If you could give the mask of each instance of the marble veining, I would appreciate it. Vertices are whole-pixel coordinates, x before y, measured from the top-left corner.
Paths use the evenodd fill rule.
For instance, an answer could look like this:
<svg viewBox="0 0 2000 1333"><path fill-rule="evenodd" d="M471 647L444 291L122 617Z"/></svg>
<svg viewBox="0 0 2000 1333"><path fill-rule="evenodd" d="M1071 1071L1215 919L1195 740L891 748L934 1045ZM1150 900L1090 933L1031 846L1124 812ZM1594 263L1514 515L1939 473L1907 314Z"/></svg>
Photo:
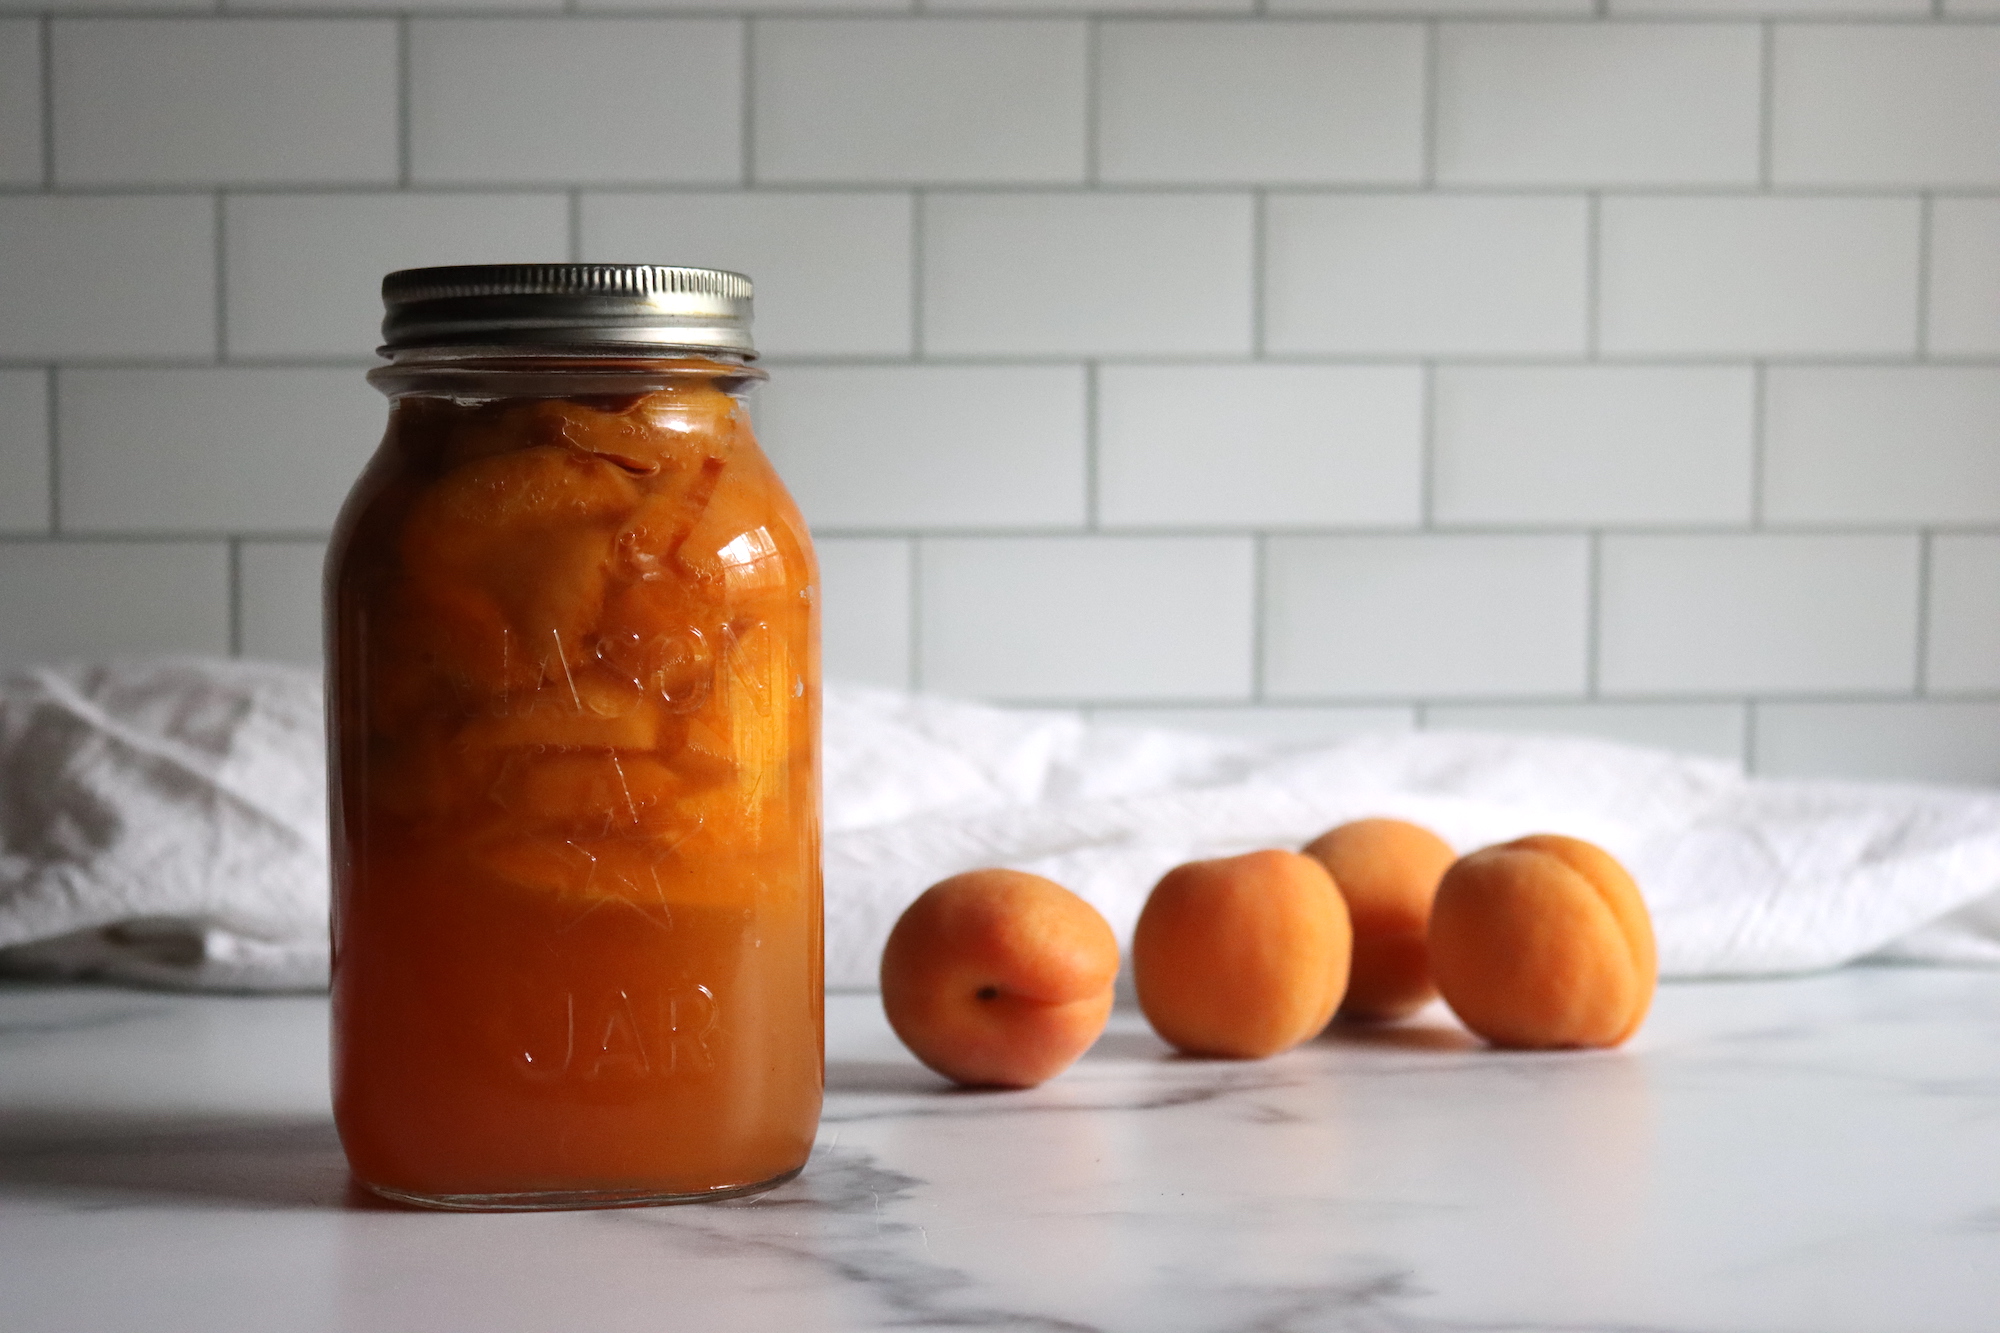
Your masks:
<svg viewBox="0 0 2000 1333"><path fill-rule="evenodd" d="M2000 973L1872 967L1792 980L1670 985L1633 1046L1614 1053L1503 1054L1482 1049L1437 1008L1400 1027L1337 1032L1276 1060L1247 1065L1175 1058L1129 1009L1078 1066L1044 1088L1007 1094L956 1091L900 1050L871 996L830 997L827 1109L818 1147L803 1176L763 1196L694 1207L462 1217L387 1206L350 1185L326 1108L324 1000L150 995L91 988L0 986L0 1321L8 1333L87 1329L535 1333L561 1329L1042 1330L1069 1333L1920 1333L2000 1327Z"/></svg>

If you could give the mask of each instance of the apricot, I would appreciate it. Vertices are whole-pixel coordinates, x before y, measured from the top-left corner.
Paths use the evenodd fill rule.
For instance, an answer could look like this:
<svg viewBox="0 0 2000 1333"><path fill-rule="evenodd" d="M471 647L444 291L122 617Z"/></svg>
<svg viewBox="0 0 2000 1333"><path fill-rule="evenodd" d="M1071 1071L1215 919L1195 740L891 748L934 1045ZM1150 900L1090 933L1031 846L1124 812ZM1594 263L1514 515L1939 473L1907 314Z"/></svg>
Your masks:
<svg viewBox="0 0 2000 1333"><path fill-rule="evenodd" d="M1317 1034L1328 1023L1347 986L1352 940L1349 916L1331 876L1317 860L1287 851L1266 850L1233 857L1187 863L1168 872L1153 889L1138 919L1132 946L1134 982L1142 1011L1160 1037L1187 1055L1250 1059L1275 1055Z"/></svg>
<svg viewBox="0 0 2000 1333"><path fill-rule="evenodd" d="M640 504L640 489L626 472L610 462L551 446L538 446L474 460L442 478L413 505L400 545L415 617L436 660L459 675L506 690L559 679L580 660L603 604L618 525Z"/></svg>
<svg viewBox="0 0 2000 1333"><path fill-rule="evenodd" d="M1337 1014L1341 1018L1365 1021L1390 1021L1407 1016L1435 997L1426 941L1429 914L1438 883L1457 854L1435 833L1418 825L1394 819L1372 818L1346 823L1318 837L1303 850L1329 870L1349 912L1353 933L1352 965L1347 990Z"/></svg>
<svg viewBox="0 0 2000 1333"><path fill-rule="evenodd" d="M1428 939L1433 975L1447 1003L1466 1026L1495 1046L1521 1048L1610 1047L1627 1040L1644 1019L1656 986L1657 963L1650 917L1635 882L1613 857L1590 842L1543 833L1480 850L1458 861L1445 874L1432 908Z"/></svg>
<svg viewBox="0 0 2000 1333"><path fill-rule="evenodd" d="M881 999L892 1029L919 1060L944 1076L967 1086L1022 1088L1038 1085L1065 1069L1095 1041L1109 1019L1119 958L1116 937L1096 908L1045 877L1004 869L984 869L957 875L931 886L907 908L891 931L881 962Z"/></svg>

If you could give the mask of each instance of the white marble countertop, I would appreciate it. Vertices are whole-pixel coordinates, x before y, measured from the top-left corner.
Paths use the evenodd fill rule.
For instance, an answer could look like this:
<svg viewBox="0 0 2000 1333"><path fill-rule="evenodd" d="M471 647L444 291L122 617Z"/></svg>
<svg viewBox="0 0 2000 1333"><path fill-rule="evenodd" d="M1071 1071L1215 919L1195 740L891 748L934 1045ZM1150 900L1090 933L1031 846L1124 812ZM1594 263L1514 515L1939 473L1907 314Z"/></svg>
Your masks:
<svg viewBox="0 0 2000 1333"><path fill-rule="evenodd" d="M136 1330L547 1333L561 1331L946 1329L1411 1333L1432 1330L1680 1330L1904 1333L2000 1329L2000 973L1861 968L1807 979L1667 986L1639 1039L1615 1054L1500 1054L1473 1047L1440 1010L1401 1030L1326 1038L1266 1063L1175 1060L1129 1011L1079 1065L1043 1089L1018 1093L954 1092L900 1050L871 995L829 1000L829 1099L818 1151L803 1177L765 1196L726 1204L571 1214L443 1215L379 1206L349 1187L326 1105L323 999L185 997L108 989L0 986L0 1327L11 1333Z"/></svg>

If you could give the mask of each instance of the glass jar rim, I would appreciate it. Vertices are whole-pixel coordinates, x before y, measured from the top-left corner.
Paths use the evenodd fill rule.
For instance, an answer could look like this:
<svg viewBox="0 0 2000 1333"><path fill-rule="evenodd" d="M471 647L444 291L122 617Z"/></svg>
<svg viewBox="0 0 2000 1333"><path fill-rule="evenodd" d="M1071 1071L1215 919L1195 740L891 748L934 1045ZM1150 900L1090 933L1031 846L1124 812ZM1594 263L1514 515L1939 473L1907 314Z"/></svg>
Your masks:
<svg viewBox="0 0 2000 1333"><path fill-rule="evenodd" d="M412 395L475 399L518 397L558 398L595 394L626 395L676 387L694 379L718 380L726 392L741 393L770 378L769 372L739 353L707 349L608 347L579 348L520 345L400 349L365 375L370 384L391 399Z"/></svg>

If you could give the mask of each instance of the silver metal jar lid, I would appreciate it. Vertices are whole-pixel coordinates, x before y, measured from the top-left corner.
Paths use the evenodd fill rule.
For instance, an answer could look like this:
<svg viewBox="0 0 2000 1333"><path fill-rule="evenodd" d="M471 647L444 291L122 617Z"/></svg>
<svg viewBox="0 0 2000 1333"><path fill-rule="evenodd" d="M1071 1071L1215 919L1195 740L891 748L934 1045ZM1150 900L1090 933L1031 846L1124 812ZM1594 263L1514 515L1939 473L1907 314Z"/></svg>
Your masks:
<svg viewBox="0 0 2000 1333"><path fill-rule="evenodd" d="M452 265L396 271L382 279L384 355L411 348L536 346L564 350L592 348L723 351L755 357L751 335L752 283L745 275L721 270L634 264Z"/></svg>

